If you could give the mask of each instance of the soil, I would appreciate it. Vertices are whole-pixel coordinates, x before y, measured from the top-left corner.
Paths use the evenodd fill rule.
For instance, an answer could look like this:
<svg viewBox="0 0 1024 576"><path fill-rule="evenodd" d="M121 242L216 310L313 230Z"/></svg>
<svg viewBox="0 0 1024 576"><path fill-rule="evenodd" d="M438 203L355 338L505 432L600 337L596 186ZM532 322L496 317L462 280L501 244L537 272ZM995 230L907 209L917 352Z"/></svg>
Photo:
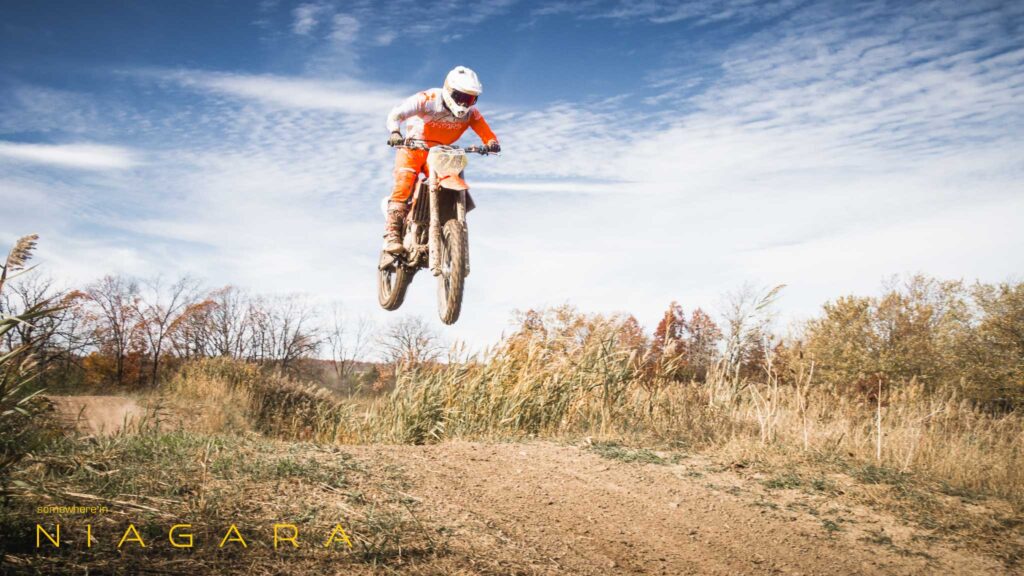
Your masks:
<svg viewBox="0 0 1024 576"><path fill-rule="evenodd" d="M131 398L116 396L47 396L46 399L52 404L57 420L86 434L101 435L115 434L127 428L137 425L146 415L146 410Z"/></svg>
<svg viewBox="0 0 1024 576"><path fill-rule="evenodd" d="M346 448L364 459L383 460L403 470L403 476L410 480L409 495L420 500L427 516L448 523L453 533L448 544L457 555L470 559L470 572L529 574L903 574L998 574L1007 570L1000 562L940 543L884 514L831 502L831 497L806 495L794 490L767 491L757 477L745 477L733 470L716 471L711 462L695 456L680 464L640 464L607 459L580 447L545 442L490 444L452 441L430 446L370 446Z"/></svg>
<svg viewBox="0 0 1024 576"><path fill-rule="evenodd" d="M459 574L855 574L996 574L1008 571L1000 561L894 517L842 497L843 477L828 481L837 488L827 491L770 486L765 478L740 466L724 467L705 455L655 455L645 463L601 456L588 444L573 445L550 442L496 443L449 441L433 445L348 445L341 449L374 467L393 470L404 480L403 493L418 502L415 514L443 545L444 553L436 567ZM142 417L146 410L130 398L75 396L50 398L59 416L91 434L113 433Z"/></svg>

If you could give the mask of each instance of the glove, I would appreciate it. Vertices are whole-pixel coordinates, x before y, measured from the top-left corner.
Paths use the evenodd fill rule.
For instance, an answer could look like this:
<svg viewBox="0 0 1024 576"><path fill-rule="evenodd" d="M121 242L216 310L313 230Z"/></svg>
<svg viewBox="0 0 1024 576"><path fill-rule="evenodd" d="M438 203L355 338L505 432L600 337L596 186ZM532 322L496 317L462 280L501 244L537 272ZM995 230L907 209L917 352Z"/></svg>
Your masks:
<svg viewBox="0 0 1024 576"><path fill-rule="evenodd" d="M501 151L500 144L496 140L492 140L486 146L489 153L497 153Z"/></svg>
<svg viewBox="0 0 1024 576"><path fill-rule="evenodd" d="M399 131L394 131L388 136L387 144L392 147L398 146L404 142L404 139Z"/></svg>

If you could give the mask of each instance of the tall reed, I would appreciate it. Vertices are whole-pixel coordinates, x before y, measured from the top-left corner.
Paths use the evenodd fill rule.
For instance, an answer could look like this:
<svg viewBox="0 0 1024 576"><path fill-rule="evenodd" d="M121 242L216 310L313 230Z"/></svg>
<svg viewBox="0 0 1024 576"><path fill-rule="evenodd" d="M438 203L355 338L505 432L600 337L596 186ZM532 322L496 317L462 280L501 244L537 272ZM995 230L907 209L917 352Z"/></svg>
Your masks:
<svg viewBox="0 0 1024 576"><path fill-rule="evenodd" d="M769 452L865 463L920 474L951 485L1004 497L1024 508L1024 418L1016 413L993 415L977 409L954 390L928 392L915 381L866 400L814 383L813 364L789 366L790 375L782 379L770 354L762 375L746 376L722 362L710 369L705 383L679 383L652 372L620 338L623 317L579 316L523 328L483 355L399 372L394 391L358 406L339 399L315 387L224 360L207 360L183 372L177 386L193 389L192 398L229 397L240 392L246 417L255 429L281 435L344 443L426 443L452 438L497 439L598 437L755 456ZM226 391L218 395L194 383L217 381Z"/></svg>
<svg viewBox="0 0 1024 576"><path fill-rule="evenodd" d="M519 331L482 359L400 373L394 392L372 403L350 441L421 443L447 438L606 437L754 454L765 450L801 452L814 457L835 457L884 466L902 472L917 472L952 485L1006 497L1019 506L1024 505L1024 418L1016 413L993 415L979 410L952 389L928 393L916 381L884 392L869 400L838 393L834 388L814 384L812 363L789 368L794 374L782 381L769 355L761 377L743 377L722 362L712 368L705 383L678 383L650 374L618 339L621 317L588 316L573 330Z"/></svg>

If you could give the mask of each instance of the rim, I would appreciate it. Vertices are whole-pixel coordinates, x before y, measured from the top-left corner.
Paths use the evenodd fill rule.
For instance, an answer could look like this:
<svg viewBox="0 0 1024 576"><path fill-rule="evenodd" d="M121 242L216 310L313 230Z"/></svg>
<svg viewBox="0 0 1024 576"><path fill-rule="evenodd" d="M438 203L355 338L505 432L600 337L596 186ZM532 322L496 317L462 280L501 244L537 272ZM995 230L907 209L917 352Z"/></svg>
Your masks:
<svg viewBox="0 0 1024 576"><path fill-rule="evenodd" d="M389 268L384 270L380 270L380 274L382 275L382 283L381 283L383 295L386 299L393 293L396 274L396 270L393 268Z"/></svg>
<svg viewBox="0 0 1024 576"><path fill-rule="evenodd" d="M439 279L442 287L441 304L444 310L447 310L447 297L451 287L451 275L452 271L451 260L451 255L447 238L442 234L440 259L441 273Z"/></svg>

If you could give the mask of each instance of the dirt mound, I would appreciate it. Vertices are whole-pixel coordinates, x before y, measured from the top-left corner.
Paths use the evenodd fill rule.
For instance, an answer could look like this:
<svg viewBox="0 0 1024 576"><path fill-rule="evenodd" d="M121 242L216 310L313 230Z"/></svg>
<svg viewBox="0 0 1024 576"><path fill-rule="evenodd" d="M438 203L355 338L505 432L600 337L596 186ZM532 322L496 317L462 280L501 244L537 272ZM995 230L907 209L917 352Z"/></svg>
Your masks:
<svg viewBox="0 0 1024 576"><path fill-rule="evenodd" d="M497 444L451 442L430 446L352 447L355 454L389 462L414 484L406 491L452 528L451 550L471 561L471 572L531 574L920 574L933 573L998 574L1006 569L994 560L936 542L900 524L894 518L843 504L827 497L792 496L788 504L779 492L766 493L760 480L742 477L731 470L717 470L709 461L690 456L683 462L637 463L604 458L588 450L549 443Z"/></svg>
<svg viewBox="0 0 1024 576"><path fill-rule="evenodd" d="M116 396L47 396L46 398L52 405L58 421L87 434L102 435L114 434L138 424L146 416L146 410L131 398Z"/></svg>

